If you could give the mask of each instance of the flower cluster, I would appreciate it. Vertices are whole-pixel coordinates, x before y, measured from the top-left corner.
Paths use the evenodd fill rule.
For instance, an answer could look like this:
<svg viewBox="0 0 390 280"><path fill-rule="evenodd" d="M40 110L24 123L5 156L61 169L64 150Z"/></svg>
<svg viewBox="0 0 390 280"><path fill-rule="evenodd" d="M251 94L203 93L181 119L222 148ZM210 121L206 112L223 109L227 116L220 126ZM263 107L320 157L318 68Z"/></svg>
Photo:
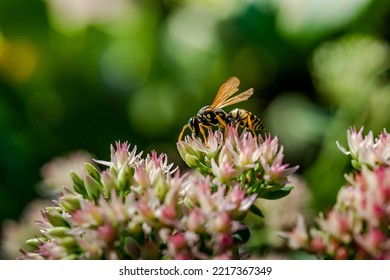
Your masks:
<svg viewBox="0 0 390 280"><path fill-rule="evenodd" d="M349 152L342 146L337 142L338 147L343 153L347 155L351 155L352 159L352 163L353 167L359 170L364 166L368 167L370 169L383 165L386 166L390 166L390 137L387 136L389 135L385 130L380 134L378 138L374 139L372 131L371 131L363 138L363 126L358 132L355 128L351 128L347 135L347 139L349 148Z"/></svg>
<svg viewBox="0 0 390 280"><path fill-rule="evenodd" d="M283 155L276 138L271 139L268 135L265 140L246 131L239 136L236 128L229 128L225 142L220 132L210 132L207 144L194 137L189 137L178 143L180 153L188 164L201 170L201 174L181 173L169 163L165 154L159 155L154 151L144 157L127 143L116 143L116 147L111 147L111 161L94 160L107 169L101 171L91 164L86 162L83 177L71 171L73 188L65 187L53 206L44 208L42 212L44 220L39 222L41 236L26 241L34 249L30 252L22 249L20 259L229 259L240 258L240 247L248 240L249 229L243 222L243 218L251 211L261 215L261 211L253 205L257 197L279 198L288 194L292 188L284 188L288 176L296 170L282 163Z"/></svg>
<svg viewBox="0 0 390 280"><path fill-rule="evenodd" d="M352 157L352 164L356 170L352 173L346 175L347 184L341 188L338 194L336 204L325 215L321 214L317 220L317 225L307 232L302 218L299 219L294 230L285 234L292 249L303 249L326 258L339 259L390 259L390 234L389 230L390 212L390 136L385 130L375 140L371 131L366 137L362 136L363 129L357 131L353 128L348 131L348 139L349 151L339 145L341 151Z"/></svg>
<svg viewBox="0 0 390 280"><path fill-rule="evenodd" d="M225 137L220 131L210 132L206 144L194 136L188 136L182 141L177 144L180 155L190 168L197 168L200 173L211 175L213 184L239 184L242 188L246 188L248 193L256 193L259 197L267 199L278 199L285 196L290 193L292 187L287 187L288 177L294 173L299 166L291 167L283 162L284 155L282 146L279 146L277 137L272 139L270 135L266 135L264 138L260 135L254 135L245 131L239 136L237 128L229 125L225 141L221 140Z"/></svg>

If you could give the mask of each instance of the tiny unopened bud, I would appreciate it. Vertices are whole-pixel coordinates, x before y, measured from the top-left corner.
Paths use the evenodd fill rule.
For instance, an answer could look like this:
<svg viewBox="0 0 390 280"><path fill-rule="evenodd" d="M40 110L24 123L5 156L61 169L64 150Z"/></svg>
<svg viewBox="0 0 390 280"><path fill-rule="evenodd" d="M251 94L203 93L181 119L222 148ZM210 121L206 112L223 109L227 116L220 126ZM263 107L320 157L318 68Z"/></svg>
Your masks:
<svg viewBox="0 0 390 280"><path fill-rule="evenodd" d="M60 206L65 210L70 213L74 212L76 210L80 209L80 197L73 195L67 194L60 198Z"/></svg>
<svg viewBox="0 0 390 280"><path fill-rule="evenodd" d="M63 247L69 249L73 249L77 244L77 242L74 237L70 236L66 236L68 237L61 238L58 243Z"/></svg>
<svg viewBox="0 0 390 280"><path fill-rule="evenodd" d="M62 208L58 207L46 207L44 210L43 214L50 224L54 226L60 226L69 227L69 225L64 216Z"/></svg>
<svg viewBox="0 0 390 280"><path fill-rule="evenodd" d="M94 166L93 165L89 163L85 163L85 168L88 174L97 181L100 182L100 178L101 178L99 170Z"/></svg>
<svg viewBox="0 0 390 280"><path fill-rule="evenodd" d="M189 217L187 223L187 228L188 226L189 230L196 232L201 231L203 228L204 218L200 209L199 208L195 208L190 212Z"/></svg>
<svg viewBox="0 0 390 280"><path fill-rule="evenodd" d="M89 197L88 196L85 186L84 182L76 173L72 172L70 173L73 183L73 187L76 192L80 194L85 198Z"/></svg>
<svg viewBox="0 0 390 280"><path fill-rule="evenodd" d="M94 199L92 200L97 201L100 195L102 187L100 183L94 179L91 175L87 174L84 177L85 187L87 191L89 198Z"/></svg>
<svg viewBox="0 0 390 280"><path fill-rule="evenodd" d="M33 238L26 241L27 246L28 244L31 248L35 249L38 249L40 244L42 244L42 243L47 241L46 238Z"/></svg>
<svg viewBox="0 0 390 280"><path fill-rule="evenodd" d="M169 244L168 242L169 249L174 251L175 252L181 251L183 249L187 247L187 241L183 233L175 233L169 240Z"/></svg>
<svg viewBox="0 0 390 280"><path fill-rule="evenodd" d="M52 237L63 237L68 236L69 232L69 227L61 227L60 226L56 227L50 228L46 230L46 233Z"/></svg>
<svg viewBox="0 0 390 280"><path fill-rule="evenodd" d="M184 156L184 160L186 163L190 168L194 168L198 167L199 161L199 159L194 155L192 155L188 154Z"/></svg>

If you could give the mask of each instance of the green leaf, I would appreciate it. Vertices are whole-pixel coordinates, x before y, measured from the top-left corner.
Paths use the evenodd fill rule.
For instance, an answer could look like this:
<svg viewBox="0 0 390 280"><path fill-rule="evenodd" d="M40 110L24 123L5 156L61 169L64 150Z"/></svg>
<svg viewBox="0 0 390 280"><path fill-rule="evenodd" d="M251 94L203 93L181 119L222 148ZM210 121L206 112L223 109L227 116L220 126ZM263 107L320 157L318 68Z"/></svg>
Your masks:
<svg viewBox="0 0 390 280"><path fill-rule="evenodd" d="M360 161L358 161L354 159L353 160L352 158L351 163L354 169L359 170L361 170L361 166L359 162Z"/></svg>
<svg viewBox="0 0 390 280"><path fill-rule="evenodd" d="M249 209L252 213L262 218L264 218L265 217L262 211L254 204L252 204Z"/></svg>
<svg viewBox="0 0 390 280"><path fill-rule="evenodd" d="M84 179L86 190L89 198L91 198L96 202L98 199L100 195L102 188L102 187L101 183L93 178L93 177L88 174L85 174Z"/></svg>
<svg viewBox="0 0 390 280"><path fill-rule="evenodd" d="M261 198L265 199L274 200L282 198L288 195L294 187L292 186L286 186L281 189L273 191L270 191L262 193Z"/></svg>
<svg viewBox="0 0 390 280"><path fill-rule="evenodd" d="M88 198L88 195L85 186L84 182L75 172L71 171L70 174L71 174L71 178L73 182L73 187L76 192L80 194L85 198Z"/></svg>
<svg viewBox="0 0 390 280"><path fill-rule="evenodd" d="M197 168L200 173L205 176L206 176L212 173L212 169L208 166L202 163L203 162L198 162L198 164Z"/></svg>
<svg viewBox="0 0 390 280"><path fill-rule="evenodd" d="M101 178L99 170L94 166L93 165L89 163L85 163L85 168L88 174L97 181L100 182Z"/></svg>

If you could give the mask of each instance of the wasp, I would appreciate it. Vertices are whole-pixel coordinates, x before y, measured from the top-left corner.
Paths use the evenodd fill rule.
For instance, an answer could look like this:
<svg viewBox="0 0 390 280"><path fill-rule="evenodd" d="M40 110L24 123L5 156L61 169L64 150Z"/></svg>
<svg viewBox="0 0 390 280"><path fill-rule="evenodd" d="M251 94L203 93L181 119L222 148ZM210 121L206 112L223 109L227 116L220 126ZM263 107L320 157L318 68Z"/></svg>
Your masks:
<svg viewBox="0 0 390 280"><path fill-rule="evenodd" d="M226 137L226 130L229 124L234 124L250 129L254 134L256 130L262 130L264 127L260 119L249 111L237 108L227 113L221 108L247 100L253 93L253 87L237 95L233 96L238 90L240 82L237 77L231 77L221 85L211 105L205 106L200 109L196 116L190 118L187 124L183 128L179 136L178 142L182 139L184 133L187 128L191 129L192 134L196 136L200 133L202 134L205 142L207 141L205 130L210 128L213 126L217 126L224 129L224 134Z"/></svg>

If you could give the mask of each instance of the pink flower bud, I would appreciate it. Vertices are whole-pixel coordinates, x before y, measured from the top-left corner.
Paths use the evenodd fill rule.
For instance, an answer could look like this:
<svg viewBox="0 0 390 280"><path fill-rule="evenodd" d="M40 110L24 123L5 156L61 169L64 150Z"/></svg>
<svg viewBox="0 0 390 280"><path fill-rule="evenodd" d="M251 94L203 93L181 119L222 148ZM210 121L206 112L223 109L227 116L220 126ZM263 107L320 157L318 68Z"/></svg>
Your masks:
<svg viewBox="0 0 390 280"><path fill-rule="evenodd" d="M175 255L187 248L187 241L184 234L179 232L170 237L168 241L168 250L172 253L170 254Z"/></svg>
<svg viewBox="0 0 390 280"><path fill-rule="evenodd" d="M317 253L325 252L326 246L323 239L318 237L316 238L314 238L311 240L309 248L310 248L310 251Z"/></svg>
<svg viewBox="0 0 390 280"><path fill-rule="evenodd" d="M163 223L168 224L172 224L176 217L176 212L175 205L170 206L164 205L161 208L161 213L160 218Z"/></svg>
<svg viewBox="0 0 390 280"><path fill-rule="evenodd" d="M117 237L116 232L112 226L111 224L104 224L104 225L98 228L98 231L103 240L108 244L112 243L116 238Z"/></svg>
<svg viewBox="0 0 390 280"><path fill-rule="evenodd" d="M335 255L335 259L338 260L344 260L348 259L348 253L347 249L343 247L340 247L336 249Z"/></svg>
<svg viewBox="0 0 390 280"><path fill-rule="evenodd" d="M198 208L194 208L189 214L187 225L188 229L195 232L201 231L203 228L203 224L205 220L205 219L200 209Z"/></svg>
<svg viewBox="0 0 390 280"><path fill-rule="evenodd" d="M229 215L225 212L220 212L214 219L211 223L212 225L213 231L223 233L229 233L231 230L231 219Z"/></svg>

